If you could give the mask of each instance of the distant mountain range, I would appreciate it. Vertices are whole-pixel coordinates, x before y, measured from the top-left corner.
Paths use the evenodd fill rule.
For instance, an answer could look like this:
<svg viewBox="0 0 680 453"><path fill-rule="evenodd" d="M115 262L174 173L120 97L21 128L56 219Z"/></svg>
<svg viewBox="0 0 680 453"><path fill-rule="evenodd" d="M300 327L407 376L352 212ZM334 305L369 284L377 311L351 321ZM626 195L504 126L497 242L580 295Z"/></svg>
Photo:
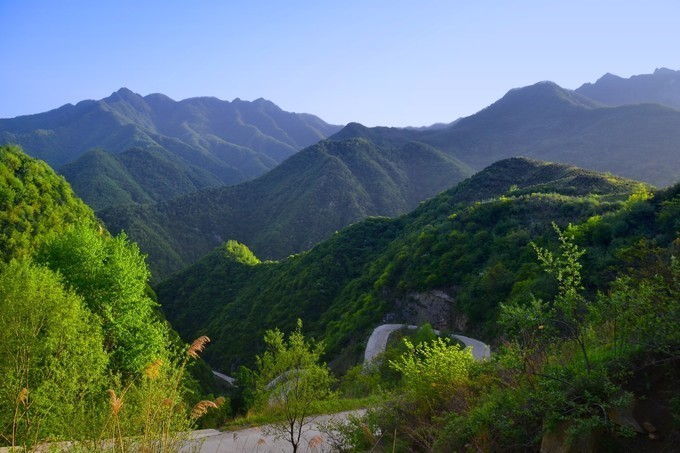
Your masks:
<svg viewBox="0 0 680 453"><path fill-rule="evenodd" d="M157 280L194 262L224 240L235 239L249 245L261 258L278 259L306 250L349 224L374 215L395 216L406 212L422 201L496 161L517 155L575 165L667 187L680 179L680 110L670 107L678 71L660 69L653 74L622 79L609 76L571 92L549 81L511 90L498 101L472 116L426 128L370 128L352 122L340 130L311 115L286 113L267 100L225 102L212 98L194 98L176 102L160 94L143 97L123 89L100 101L85 101L40 114L0 121L0 141L21 143L28 153L56 165L86 202L96 209L112 231L126 230L148 256ZM602 103L635 102L616 107Z"/></svg>
<svg viewBox="0 0 680 453"><path fill-rule="evenodd" d="M454 156L474 169L479 170L498 160L514 156L523 156L541 160L570 164L603 172L608 172L663 187L680 180L680 110L652 103L609 107L575 92L564 89L551 82L541 82L530 86L511 90L501 99L476 114L462 119L447 128L421 131L391 128L367 128L355 123L347 125L332 138L360 137L379 142L399 143L405 141L420 141Z"/></svg>
<svg viewBox="0 0 680 453"><path fill-rule="evenodd" d="M154 94L143 97L123 88L106 98L98 101L88 100L43 113L0 120L0 143L19 144L28 154L46 161L55 169L70 164L63 171L73 183L75 189L84 200L97 209L114 203L157 201L206 186L229 185L252 179L271 169L296 152L338 131L341 127L330 125L312 115L285 112L271 102L261 99L249 102L236 99L232 103L214 98L192 98L177 102L161 94ZM149 187L149 181L163 180L167 189L156 190ZM133 152L124 156L117 155L132 149L154 151L143 154ZM114 156L103 156L102 149ZM110 192L103 196L99 192Z"/></svg>
<svg viewBox="0 0 680 453"><path fill-rule="evenodd" d="M660 68L655 70L653 74L636 75L629 78L624 78L608 73L593 83L586 83L574 91L580 94L607 105L618 106L629 104L654 103L665 105L673 108L680 109L680 71L671 70L666 68Z"/></svg>
<svg viewBox="0 0 680 453"><path fill-rule="evenodd" d="M298 154L273 172L242 186L204 191L156 206L122 207L101 212L102 217L114 232L124 228L149 256L151 266L161 278L193 262L223 241L234 239L246 244L261 258L278 259L306 250L344 226L371 215L393 216L406 212L419 202L493 162L518 155L549 161L572 164L664 186L680 180L680 111L656 104L644 104L609 107L573 91L564 89L551 82L543 82L512 90L495 103L478 113L447 126L419 130L387 127L368 128L352 122L328 139ZM410 159L404 159L407 149L421 160L419 175L414 178Z"/></svg>

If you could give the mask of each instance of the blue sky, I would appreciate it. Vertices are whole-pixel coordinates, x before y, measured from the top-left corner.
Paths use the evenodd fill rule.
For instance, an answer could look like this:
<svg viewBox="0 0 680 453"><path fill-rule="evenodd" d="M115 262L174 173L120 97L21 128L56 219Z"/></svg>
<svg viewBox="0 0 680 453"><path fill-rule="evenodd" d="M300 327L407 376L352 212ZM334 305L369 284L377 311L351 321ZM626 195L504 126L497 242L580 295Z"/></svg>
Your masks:
<svg viewBox="0 0 680 453"><path fill-rule="evenodd" d="M513 88L551 79L566 88L576 88L609 72L625 77L653 71L657 66L680 70L680 4L677 0L617 1L602 0L541 1L521 0L433 1L367 0L321 1L104 0L74 1L0 0L0 59L0 118L36 113L83 100L104 98L123 86L143 95L159 92L178 100L196 96L214 96L224 100L266 98L288 111L312 113L335 125L356 121L369 126L417 126L449 121L477 112Z"/></svg>

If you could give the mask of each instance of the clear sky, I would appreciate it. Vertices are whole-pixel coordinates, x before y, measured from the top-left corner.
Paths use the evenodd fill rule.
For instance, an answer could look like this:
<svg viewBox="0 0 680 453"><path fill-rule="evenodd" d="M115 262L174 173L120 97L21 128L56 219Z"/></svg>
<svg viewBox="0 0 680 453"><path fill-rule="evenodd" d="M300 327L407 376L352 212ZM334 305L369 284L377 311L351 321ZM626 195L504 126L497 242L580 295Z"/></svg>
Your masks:
<svg viewBox="0 0 680 453"><path fill-rule="evenodd" d="M177 100L197 96L214 96L225 100L266 98L288 111L314 113L329 123L344 124L354 120L369 126L418 126L451 121L477 112L513 88L549 79L566 88L576 88L609 72L625 77L653 71L657 66L680 70L680 0L627 1L623 0L450 0L446 1L356 0L263 1L257 0L0 0L0 118L41 112L85 99L102 99L123 86L143 95L158 92Z"/></svg>

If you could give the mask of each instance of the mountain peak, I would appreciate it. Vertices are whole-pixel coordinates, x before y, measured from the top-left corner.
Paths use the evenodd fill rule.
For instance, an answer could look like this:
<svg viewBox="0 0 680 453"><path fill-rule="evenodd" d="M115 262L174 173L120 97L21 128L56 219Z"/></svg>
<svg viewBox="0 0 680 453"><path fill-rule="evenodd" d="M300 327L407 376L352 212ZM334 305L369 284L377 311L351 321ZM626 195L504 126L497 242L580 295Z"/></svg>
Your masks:
<svg viewBox="0 0 680 453"><path fill-rule="evenodd" d="M680 75L680 71L673 70L668 68L663 67L661 68L656 68L653 74L653 75L658 76L678 76Z"/></svg>
<svg viewBox="0 0 680 453"><path fill-rule="evenodd" d="M619 76L608 72L605 74L596 81L596 83L600 83L600 82L604 83L613 81L624 80Z"/></svg>
<svg viewBox="0 0 680 453"><path fill-rule="evenodd" d="M563 113L565 109L584 108L590 109L597 106L594 102L569 90L563 88L551 81L543 81L524 87L511 89L502 98L476 114L474 117L494 117L498 115L535 115L538 111L546 114Z"/></svg>
<svg viewBox="0 0 680 453"><path fill-rule="evenodd" d="M135 93L127 88L123 87L118 90L110 95L108 98L104 99L104 101L109 102L125 101L125 102L137 104L144 99L141 95Z"/></svg>
<svg viewBox="0 0 680 453"><path fill-rule="evenodd" d="M139 97L140 96L129 89L125 87L121 87L120 89L113 93L112 93L111 97L116 96L123 98Z"/></svg>

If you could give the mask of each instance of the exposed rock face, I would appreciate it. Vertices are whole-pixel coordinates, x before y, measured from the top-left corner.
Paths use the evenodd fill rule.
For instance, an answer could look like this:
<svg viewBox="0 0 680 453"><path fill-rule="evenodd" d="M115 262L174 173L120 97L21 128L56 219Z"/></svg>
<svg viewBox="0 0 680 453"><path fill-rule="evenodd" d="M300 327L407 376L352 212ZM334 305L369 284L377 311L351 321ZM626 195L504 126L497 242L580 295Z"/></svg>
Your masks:
<svg viewBox="0 0 680 453"><path fill-rule="evenodd" d="M630 429L637 433L646 433L634 416L633 412L635 407L635 402L634 398L628 406L615 407L608 409L608 416L611 422L623 427Z"/></svg>
<svg viewBox="0 0 680 453"><path fill-rule="evenodd" d="M425 323L430 323L434 329L447 329L464 332L468 323L468 319L466 315L456 312L455 307L455 299L446 292L441 290L431 290L420 293L410 293L403 299L397 300L397 309L401 314L402 321L409 324L421 325Z"/></svg>

